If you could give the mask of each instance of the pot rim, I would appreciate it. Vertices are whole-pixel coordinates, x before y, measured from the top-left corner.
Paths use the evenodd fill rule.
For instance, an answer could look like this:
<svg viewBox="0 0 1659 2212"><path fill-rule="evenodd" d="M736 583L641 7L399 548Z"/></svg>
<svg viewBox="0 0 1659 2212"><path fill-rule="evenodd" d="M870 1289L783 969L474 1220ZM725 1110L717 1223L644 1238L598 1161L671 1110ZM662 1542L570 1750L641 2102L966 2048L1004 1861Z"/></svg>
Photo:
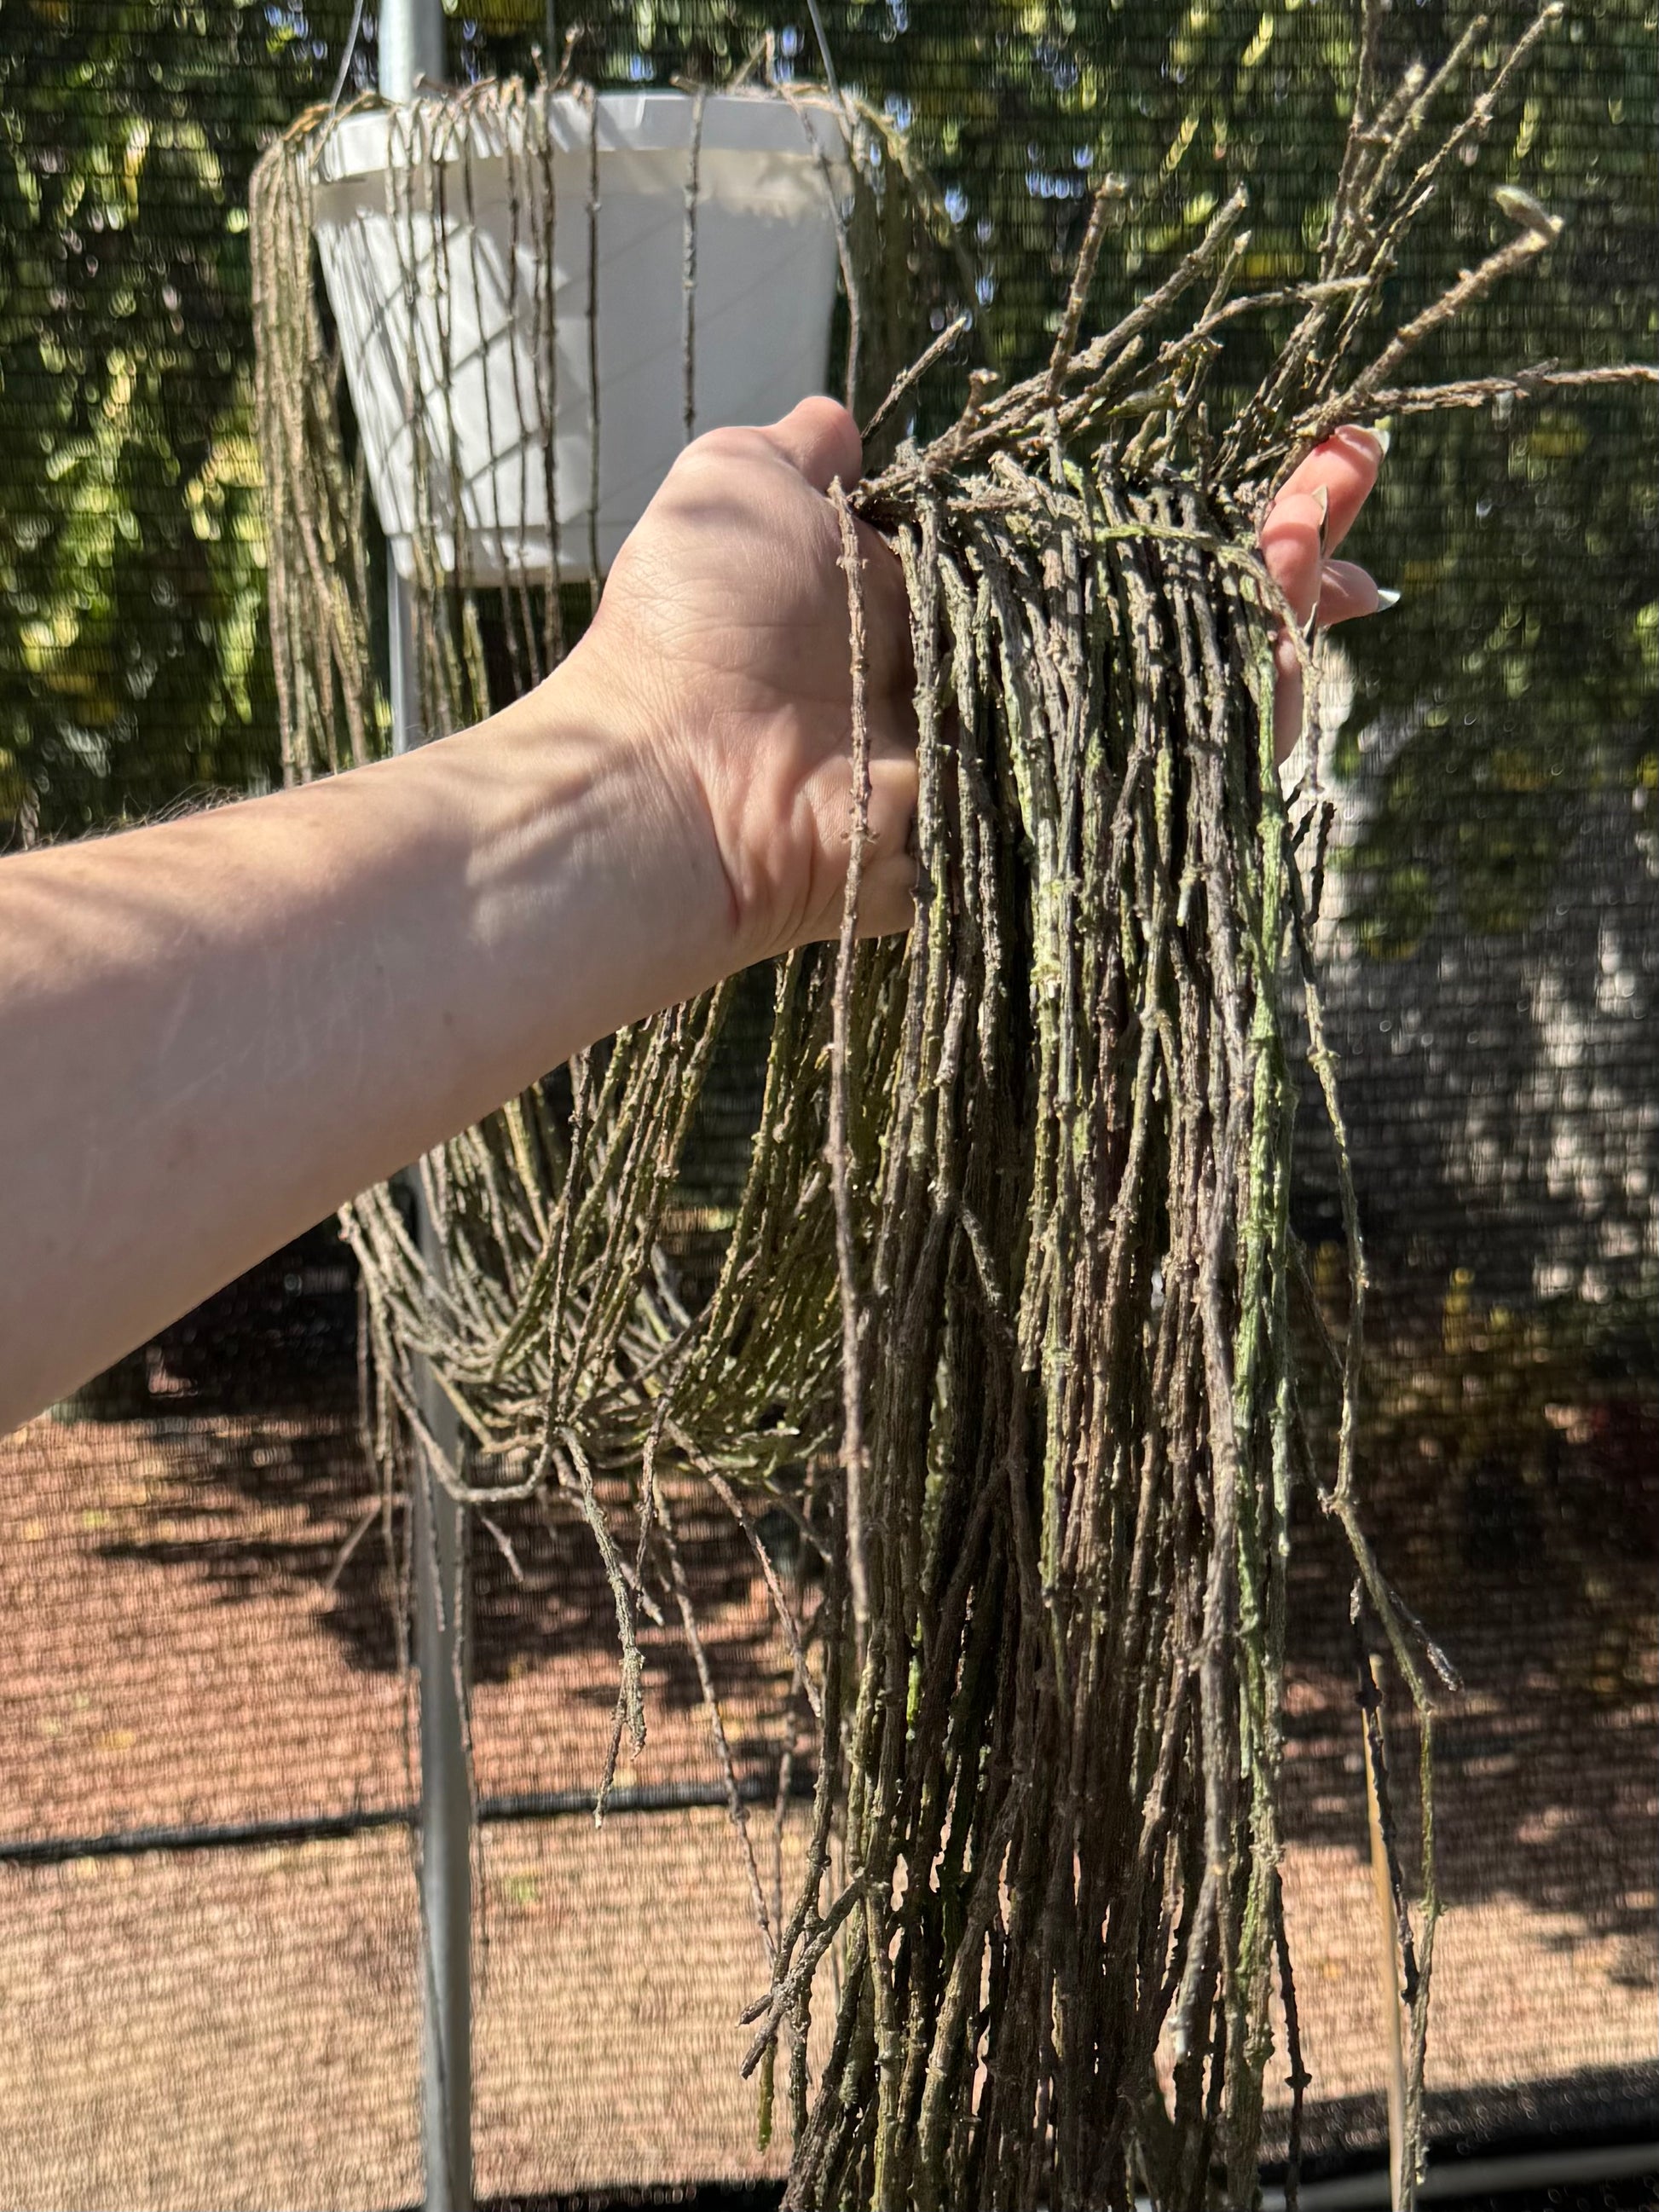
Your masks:
<svg viewBox="0 0 1659 2212"><path fill-rule="evenodd" d="M521 102L495 98L472 101L448 121L441 149L434 146L431 125L440 113L440 96L418 94L410 104L359 106L340 115L319 134L310 150L313 175L321 185L345 184L441 158L501 159L524 150L526 110L544 114L555 155L587 157L592 128L586 97L577 92L548 92L539 88ZM842 109L823 92L804 93L793 100L761 87L704 95L700 154L751 154L815 160L814 147L800 110L807 110L823 157L842 167L847 158L848 126ZM624 154L690 155L696 94L674 89L643 88L599 93L594 98L599 159Z"/></svg>

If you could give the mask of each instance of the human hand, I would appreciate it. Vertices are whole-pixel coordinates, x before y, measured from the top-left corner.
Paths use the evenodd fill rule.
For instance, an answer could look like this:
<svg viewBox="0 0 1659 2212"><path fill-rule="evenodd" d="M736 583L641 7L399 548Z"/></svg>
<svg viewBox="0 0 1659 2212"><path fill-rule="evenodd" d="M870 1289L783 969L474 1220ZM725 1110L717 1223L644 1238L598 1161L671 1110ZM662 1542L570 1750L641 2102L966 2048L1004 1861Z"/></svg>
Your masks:
<svg viewBox="0 0 1659 2212"><path fill-rule="evenodd" d="M658 758L685 824L712 836L730 900L734 967L838 932L844 894L852 810L849 616L838 517L826 493L836 477L850 489L861 472L861 441L851 415L831 399L813 398L769 428L716 429L686 447L615 562L594 621L571 659ZM878 532L859 521L866 611L872 794L860 895L860 929L868 935L903 930L912 915L915 860L908 846L916 795L915 736L908 604L898 560Z"/></svg>
<svg viewBox="0 0 1659 2212"><path fill-rule="evenodd" d="M718 429L687 447L615 562L597 617L568 665L604 702L607 724L629 732L683 833L712 848L726 894L733 966L835 933L840 924L851 817L850 681L846 586L830 482L856 483L862 457L854 419L833 400L812 398L769 428ZM912 917L914 873L909 837L917 785L907 599L896 556L862 521L872 787L860 916L866 934L903 930ZM1347 427L1318 447L1294 472L1269 510L1260 533L1264 559L1301 623L1316 609L1322 625L1370 612L1388 602L1363 568L1331 557L1374 485L1384 447L1370 431ZM1294 639L1279 637L1274 724L1282 760L1301 729L1303 677Z"/></svg>
<svg viewBox="0 0 1659 2212"><path fill-rule="evenodd" d="M1259 534L1265 562L1302 626L1316 610L1319 624L1326 627L1392 605L1397 594L1382 592L1364 568L1328 557L1346 535L1374 485L1387 446L1374 431L1346 425L1314 449L1291 474L1267 511ZM1282 628L1275 646L1274 733L1280 763L1291 752L1300 733L1304 700L1302 663L1296 640Z"/></svg>

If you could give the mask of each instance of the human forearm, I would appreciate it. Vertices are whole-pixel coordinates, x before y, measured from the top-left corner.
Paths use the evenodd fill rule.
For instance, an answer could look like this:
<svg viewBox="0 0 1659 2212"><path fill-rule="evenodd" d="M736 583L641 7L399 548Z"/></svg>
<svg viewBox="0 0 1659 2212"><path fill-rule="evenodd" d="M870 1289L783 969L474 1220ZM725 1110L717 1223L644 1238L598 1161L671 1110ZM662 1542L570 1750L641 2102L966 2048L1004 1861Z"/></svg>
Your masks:
<svg viewBox="0 0 1659 2212"><path fill-rule="evenodd" d="M0 866L0 1018L8 1072L0 1108L8 1194L0 1237L0 1426L21 1418L128 1349L364 1185L402 1165L601 1033L702 987L734 957L729 908L713 849L672 818L671 787L611 717L578 657L543 691L477 730L327 783L103 841L16 857Z"/></svg>
<svg viewBox="0 0 1659 2212"><path fill-rule="evenodd" d="M858 920L868 932L904 929L913 911L915 714L906 588L893 551L828 495L860 476L860 439L845 410L812 398L770 428L714 432L688 447L612 567L594 623L549 684L477 731L299 792L94 844L0 861L0 1156L10 1183L0 1223L0 1427L96 1370L345 1198L453 1133L596 1036L690 994L742 963L841 930L853 813L848 538L858 547L867 769ZM1297 470L1264 532L1264 553L1297 626L1365 611L1379 596L1364 572L1325 558L1359 509L1382 453L1375 437L1343 432ZM1299 733L1301 649L1290 639L1279 693L1282 737Z"/></svg>

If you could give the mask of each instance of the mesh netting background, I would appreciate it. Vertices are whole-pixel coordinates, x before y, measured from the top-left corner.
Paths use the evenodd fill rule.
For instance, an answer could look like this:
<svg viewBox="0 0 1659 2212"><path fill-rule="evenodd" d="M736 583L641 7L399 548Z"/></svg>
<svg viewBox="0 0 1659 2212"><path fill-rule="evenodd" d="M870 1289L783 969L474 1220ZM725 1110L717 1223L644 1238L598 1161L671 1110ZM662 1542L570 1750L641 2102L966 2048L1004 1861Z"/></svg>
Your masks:
<svg viewBox="0 0 1659 2212"><path fill-rule="evenodd" d="M1328 749L1342 803L1324 945L1376 1288L1365 1482L1383 1559L1468 1678L1444 1726L1440 1822L1446 1896L1430 2063L1431 2131L1462 2142L1658 2129L1655 1822L1659 1723L1659 1093L1655 414L1650 397L1406 423L1352 547L1404 599L1347 642L1352 708ZM0 1449L0 2203L44 2205L397 2205L418 2197L416 1936L406 1723L378 1537L341 1556L374 1493L358 1438L355 1290L345 1255L320 1228ZM14 0L0 45L0 799L16 845L270 781L276 759L251 416L246 179L267 135L334 82L349 9ZM759 2148L736 2020L764 1972L688 1654L666 1635L648 1643L651 1741L601 1833L586 1816L615 1694L612 1607L582 1529L526 1512L476 1557L475 1722L483 1824L477 1878L476 2161L483 2197L751 2179L780 2171L783 2148ZM1264 268L1296 266L1340 137L1352 19L1330 0L1139 7L842 3L827 11L839 71L908 121L947 189L1006 360L1041 353L1081 226L1091 166L1164 177L1151 214L1108 252L1098 312L1110 313L1242 173ZM1421 370L1655 352L1655 25L1638 0L1581 0L1400 289L1404 302L1491 236L1492 184L1523 180L1570 224L1542 278L1503 299ZM1287 1879L1320 2151L1374 2151L1383 2130L1382 2011L1342 1570L1310 1526L1296 1571ZM601 82L724 72L770 27L784 67L811 53L805 13L684 4L589 11L579 64ZM747 1553L711 1522L687 1531L733 1745L758 1786L785 1678ZM451 25L453 74L530 64L529 9L500 0ZM1399 0L1389 26L1397 59L1445 49L1462 11ZM1334 1225L1328 1176L1309 1156L1297 1224L1317 1251ZM347 82L373 80L372 12Z"/></svg>

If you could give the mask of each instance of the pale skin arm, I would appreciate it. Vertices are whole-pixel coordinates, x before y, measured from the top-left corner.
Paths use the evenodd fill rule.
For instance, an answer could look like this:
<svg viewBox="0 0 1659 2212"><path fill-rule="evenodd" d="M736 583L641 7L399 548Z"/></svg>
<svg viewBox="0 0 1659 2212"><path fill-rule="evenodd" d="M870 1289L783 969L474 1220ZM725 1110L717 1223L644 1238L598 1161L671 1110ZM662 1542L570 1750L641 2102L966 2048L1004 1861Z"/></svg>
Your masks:
<svg viewBox="0 0 1659 2212"><path fill-rule="evenodd" d="M857 478L858 435L845 410L820 399L766 430L717 432L687 451L615 566L597 621L568 660L541 689L478 727L395 761L183 820L0 861L0 1148L8 1184L0 1230L0 1431L27 1417L138 1344L262 1256L592 1041L775 951L836 933L844 885L849 786L846 591L828 484ZM908 833L915 787L907 628L897 562L866 531L874 788L861 912L872 933L904 928L911 908ZM1345 434L1297 471L1264 529L1264 550L1290 599L1304 617L1322 584L1318 486L1326 485L1328 550L1369 492L1380 454L1364 434ZM1324 570L1321 617L1368 611L1376 593L1362 570Z"/></svg>

